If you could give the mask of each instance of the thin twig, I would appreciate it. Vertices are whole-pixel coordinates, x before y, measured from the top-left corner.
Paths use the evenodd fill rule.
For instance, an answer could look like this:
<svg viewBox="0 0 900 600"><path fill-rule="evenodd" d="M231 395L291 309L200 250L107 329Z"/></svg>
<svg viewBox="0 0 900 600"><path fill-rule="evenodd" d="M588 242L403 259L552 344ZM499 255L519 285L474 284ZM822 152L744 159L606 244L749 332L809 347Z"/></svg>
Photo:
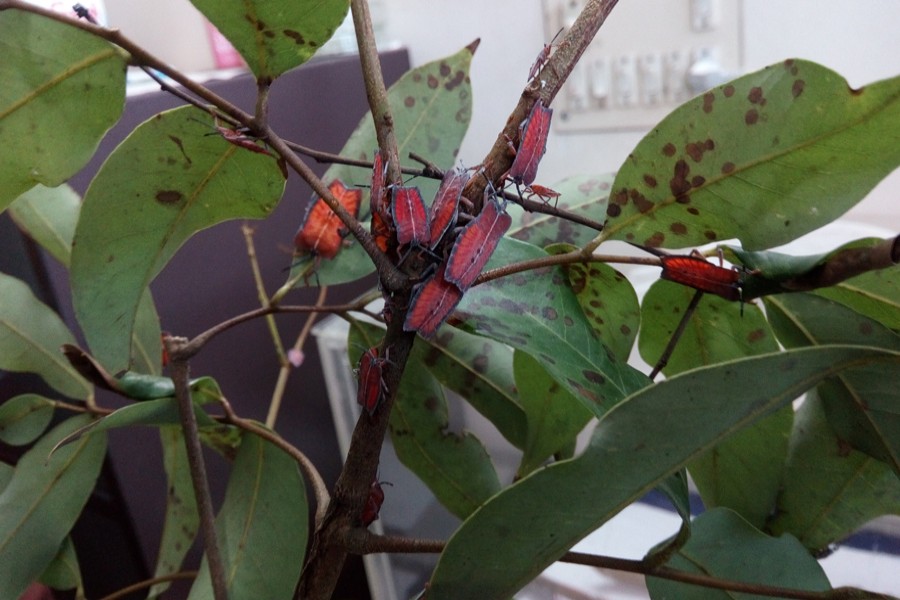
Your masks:
<svg viewBox="0 0 900 600"><path fill-rule="evenodd" d="M223 397L219 399L225 413L225 417L228 422L265 440L278 447L294 459L312 487L317 506L315 518L316 524L320 523L324 518L330 499L327 487L322 477L311 460L302 452L272 430L261 426L253 421L239 417L233 410L228 401Z"/></svg>
<svg viewBox="0 0 900 600"><path fill-rule="evenodd" d="M197 571L182 571L165 575L151 578L132 584L104 597L98 600L118 600L127 596L137 591L148 588L160 583L182 580L195 579L198 573Z"/></svg>
<svg viewBox="0 0 900 600"><path fill-rule="evenodd" d="M242 323L274 313L303 313L316 312L339 313L354 311L360 311L364 309L363 301L361 300L353 303L329 306L289 305L276 305L252 310L241 314L213 326L195 337L184 347L183 352L185 356L193 356L207 343L215 336Z"/></svg>
<svg viewBox="0 0 900 600"><path fill-rule="evenodd" d="M266 291L255 249L255 244L253 240L254 228L244 222L241 228L254 281L261 307L266 308L270 306L268 295ZM265 316L267 326L271 335L277 356L279 360L279 364L284 365L287 360L283 346L274 318L271 313Z"/></svg>
<svg viewBox="0 0 900 600"><path fill-rule="evenodd" d="M268 413L266 419L266 426L274 429L278 414L283 398L289 376L294 366L288 356L288 361L282 363L270 403ZM319 311L310 311L298 337L290 350L295 353L301 352L306 341L313 324L315 323ZM321 286L315 305L317 307L323 307L327 296L327 286Z"/></svg>
<svg viewBox="0 0 900 600"><path fill-rule="evenodd" d="M659 259L650 257L642 257L618 255L592 255L586 256L580 251L574 251L565 254L553 255L506 265L485 271L476 280L475 285L486 283L493 280L519 273L553 266L573 264L586 264L595 262L644 265L661 267Z"/></svg>
<svg viewBox="0 0 900 600"><path fill-rule="evenodd" d="M187 342L185 338L165 337L165 345L171 360L172 378L174 383L179 412L184 435L189 468L196 499L204 548L211 579L215 600L227 600L228 596L225 572L217 540L214 512L194 408L189 386L189 365L186 357L182 355L181 349Z"/></svg>
<svg viewBox="0 0 900 600"><path fill-rule="evenodd" d="M661 370L666 366L691 318L704 294L702 290L696 290L689 304L685 310L679 323L653 369L649 375L650 380L654 380Z"/></svg>

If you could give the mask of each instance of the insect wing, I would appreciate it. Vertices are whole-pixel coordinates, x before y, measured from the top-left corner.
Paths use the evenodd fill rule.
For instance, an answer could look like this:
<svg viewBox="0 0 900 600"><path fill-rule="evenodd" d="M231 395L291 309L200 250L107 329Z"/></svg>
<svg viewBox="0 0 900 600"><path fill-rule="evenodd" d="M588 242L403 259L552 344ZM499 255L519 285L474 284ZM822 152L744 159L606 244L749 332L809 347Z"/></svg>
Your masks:
<svg viewBox="0 0 900 600"><path fill-rule="evenodd" d="M369 415L373 416L381 401L384 386L382 375L384 361L379 357L377 347L373 347L364 352L359 361L358 374L358 392L357 401Z"/></svg>
<svg viewBox="0 0 900 600"><path fill-rule="evenodd" d="M537 100L527 120L521 126L520 143L513 163L506 176L518 184L531 185L536 176L539 163L545 152L547 139L553 110L545 107L541 100Z"/></svg>
<svg viewBox="0 0 900 600"><path fill-rule="evenodd" d="M430 240L430 232L424 202L418 189L414 187L394 186L393 191L391 205L393 216L394 225L397 231L397 238L400 246L413 244L423 247L427 247Z"/></svg>
<svg viewBox="0 0 900 600"><path fill-rule="evenodd" d="M302 252L312 253L327 259L334 258L340 250L343 238L342 233L342 222L322 198L318 198L308 211L303 223L294 238L295 247ZM361 191L357 189L349 189L339 180L334 180L329 186L329 190L347 211L356 217L361 199Z"/></svg>
<svg viewBox="0 0 900 600"><path fill-rule="evenodd" d="M491 197L485 204L481 213L463 229L456 239L450 254L446 270L446 280L464 290L468 289L478 276L494 251L503 235L511 225L511 218L500 206L495 197Z"/></svg>
<svg viewBox="0 0 900 600"><path fill-rule="evenodd" d="M663 266L661 278L681 284L704 292L713 294L731 301L737 301L741 299L741 294L739 285L740 273L735 270L717 266L700 257L694 256L660 256Z"/></svg>
<svg viewBox="0 0 900 600"><path fill-rule="evenodd" d="M430 208L429 215L429 222L431 245L432 250L438 245L445 232L456 224L461 193L469 178L468 172L462 169L454 169L446 173Z"/></svg>
<svg viewBox="0 0 900 600"><path fill-rule="evenodd" d="M462 298L463 292L456 286L445 279L445 265L441 265L437 272L428 279L418 288L411 301L409 310L403 327L405 331L416 331L424 337L431 338L453 311Z"/></svg>
<svg viewBox="0 0 900 600"><path fill-rule="evenodd" d="M363 526L367 526L379 518L380 509L385 499L385 494L380 482L374 481L371 486L361 517Z"/></svg>
<svg viewBox="0 0 900 600"><path fill-rule="evenodd" d="M329 185L329 189L333 195L338 201L352 216L357 217L362 197L362 190L355 188L347 188L340 180L336 179Z"/></svg>
<svg viewBox="0 0 900 600"><path fill-rule="evenodd" d="M383 157L380 150L376 150L373 166L370 199L371 225L370 230L377 246L382 252L387 253L391 237L393 233L393 223L385 187L386 165L383 164Z"/></svg>

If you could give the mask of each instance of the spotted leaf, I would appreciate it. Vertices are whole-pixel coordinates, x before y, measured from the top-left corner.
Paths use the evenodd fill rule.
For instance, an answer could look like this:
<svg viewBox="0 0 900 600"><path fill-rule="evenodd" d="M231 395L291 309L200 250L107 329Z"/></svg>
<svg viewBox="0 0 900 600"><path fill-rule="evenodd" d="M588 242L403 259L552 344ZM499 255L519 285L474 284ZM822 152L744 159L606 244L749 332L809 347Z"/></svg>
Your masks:
<svg viewBox="0 0 900 600"><path fill-rule="evenodd" d="M554 268L537 270L502 278L470 289L457 310L464 316L466 324L480 334L508 344L533 356L542 363L549 373L586 408L585 419L592 413L599 416L623 398L648 383L645 376L619 360L601 341L586 318L562 271ZM495 264L507 264L546 256L545 252L527 244L504 238L491 260Z"/></svg>
<svg viewBox="0 0 900 600"><path fill-rule="evenodd" d="M715 88L677 108L638 144L617 174L607 211L609 218L601 239L619 239L656 247L679 248L738 237L745 249L754 250L783 244L836 219L855 204L900 163L900 77L878 82L856 91L838 74L812 62L790 59Z"/></svg>
<svg viewBox="0 0 900 600"><path fill-rule="evenodd" d="M279 75L307 61L331 36L348 14L349 0L331 0L324 2L317 0L248 0L238 3L215 0L190 0L205 15L234 46L258 79L270 81Z"/></svg>

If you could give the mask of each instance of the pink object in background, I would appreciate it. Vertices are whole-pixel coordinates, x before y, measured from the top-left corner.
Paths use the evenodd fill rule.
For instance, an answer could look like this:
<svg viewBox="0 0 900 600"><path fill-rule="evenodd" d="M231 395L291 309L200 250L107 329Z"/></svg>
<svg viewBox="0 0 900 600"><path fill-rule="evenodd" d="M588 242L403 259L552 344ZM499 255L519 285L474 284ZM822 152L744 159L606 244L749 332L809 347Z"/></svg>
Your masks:
<svg viewBox="0 0 900 600"><path fill-rule="evenodd" d="M241 67L245 64L241 56L227 39L218 30L212 23L207 20L205 24L210 42L216 68L223 69Z"/></svg>

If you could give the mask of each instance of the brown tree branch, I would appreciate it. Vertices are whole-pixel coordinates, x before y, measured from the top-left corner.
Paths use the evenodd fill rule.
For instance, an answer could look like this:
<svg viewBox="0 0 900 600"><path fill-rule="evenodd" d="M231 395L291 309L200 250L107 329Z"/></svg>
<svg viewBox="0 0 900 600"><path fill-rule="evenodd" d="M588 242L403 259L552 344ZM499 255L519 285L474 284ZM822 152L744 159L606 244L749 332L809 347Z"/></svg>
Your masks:
<svg viewBox="0 0 900 600"><path fill-rule="evenodd" d="M171 360L172 378L174 383L180 418L184 435L189 469L197 503L204 549L211 578L212 587L215 600L227 600L228 596L224 565L222 561L215 528L215 517L199 435L199 431L190 390L188 359L181 353L187 339L168 336L163 340Z"/></svg>

